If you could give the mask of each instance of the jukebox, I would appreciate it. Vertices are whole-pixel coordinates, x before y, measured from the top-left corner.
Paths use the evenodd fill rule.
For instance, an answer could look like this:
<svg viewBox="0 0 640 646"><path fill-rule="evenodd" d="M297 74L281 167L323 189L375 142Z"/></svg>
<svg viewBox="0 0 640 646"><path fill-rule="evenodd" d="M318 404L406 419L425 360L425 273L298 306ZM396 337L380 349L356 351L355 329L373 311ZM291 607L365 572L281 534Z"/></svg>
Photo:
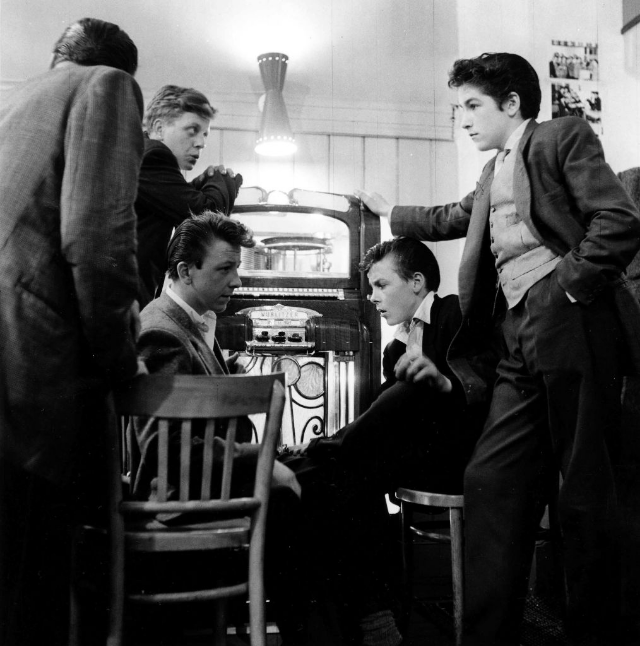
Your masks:
<svg viewBox="0 0 640 646"><path fill-rule="evenodd" d="M378 218L364 209L355 197L294 189L288 194L252 187L241 190L232 215L252 229L257 245L251 249L242 249L242 261L239 273L243 284L234 294L225 312L218 318L216 335L223 349L240 353L240 361L249 374L285 371L287 383L287 402L283 419L282 442L289 445L302 443L321 435L331 435L367 408L376 392L380 377L380 318L373 305L367 300L367 277L357 268L363 253L380 239Z"/></svg>

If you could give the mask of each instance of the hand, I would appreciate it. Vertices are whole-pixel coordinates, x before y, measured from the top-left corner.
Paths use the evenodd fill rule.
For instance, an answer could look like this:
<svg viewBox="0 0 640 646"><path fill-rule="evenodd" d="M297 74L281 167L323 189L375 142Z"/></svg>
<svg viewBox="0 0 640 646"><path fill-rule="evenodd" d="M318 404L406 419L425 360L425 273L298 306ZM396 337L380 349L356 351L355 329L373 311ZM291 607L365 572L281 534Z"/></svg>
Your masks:
<svg viewBox="0 0 640 646"><path fill-rule="evenodd" d="M375 192L369 192L357 189L353 192L372 212L380 217L389 218L393 207L383 196Z"/></svg>
<svg viewBox="0 0 640 646"><path fill-rule="evenodd" d="M215 166L211 165L201 174L203 175L207 175L211 177L217 172L224 175L227 174L232 178L236 175L233 170L222 165Z"/></svg>
<svg viewBox="0 0 640 646"><path fill-rule="evenodd" d="M421 353L417 356L412 356L408 353L404 353L396 363L394 370L395 375L398 380L406 381L412 383L425 381L439 392L451 392L452 388L451 381L439 371L435 364L425 355Z"/></svg>
<svg viewBox="0 0 640 646"><path fill-rule="evenodd" d="M242 374L246 373L246 367L241 363L237 363L239 356L239 352L235 352L228 357L225 361L228 369L231 374Z"/></svg>
<svg viewBox="0 0 640 646"><path fill-rule="evenodd" d="M274 463L272 478L272 487L277 486L283 486L289 488L300 498L301 496L301 487L293 471L282 463L276 460Z"/></svg>

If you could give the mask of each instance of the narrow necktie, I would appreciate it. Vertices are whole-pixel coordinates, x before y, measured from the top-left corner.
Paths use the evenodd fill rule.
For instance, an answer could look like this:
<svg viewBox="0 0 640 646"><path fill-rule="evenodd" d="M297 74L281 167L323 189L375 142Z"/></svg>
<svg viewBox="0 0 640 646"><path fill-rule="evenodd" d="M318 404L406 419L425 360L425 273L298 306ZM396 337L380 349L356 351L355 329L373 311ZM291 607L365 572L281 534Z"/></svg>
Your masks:
<svg viewBox="0 0 640 646"><path fill-rule="evenodd" d="M506 150L499 151L496 157L494 172L494 176L499 172L503 165L506 157L509 153L511 149L504 149Z"/></svg>

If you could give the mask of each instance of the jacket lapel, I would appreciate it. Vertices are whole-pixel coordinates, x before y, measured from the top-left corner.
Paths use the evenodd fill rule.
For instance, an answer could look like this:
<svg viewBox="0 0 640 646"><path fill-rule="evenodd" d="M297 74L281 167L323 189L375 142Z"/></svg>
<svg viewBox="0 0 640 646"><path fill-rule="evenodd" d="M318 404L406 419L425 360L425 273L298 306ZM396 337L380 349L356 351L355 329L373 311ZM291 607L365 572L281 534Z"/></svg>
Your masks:
<svg viewBox="0 0 640 646"><path fill-rule="evenodd" d="M516 212L522 219L535 237L542 244L546 244L533 221L531 215L531 189L529 177L525 164L523 152L538 124L535 120L531 120L527 126L516 151L516 156L514 168L514 196Z"/></svg>
<svg viewBox="0 0 640 646"><path fill-rule="evenodd" d="M191 344L193 350L200 360L205 370L206 374L212 375L227 374L226 365L216 341L215 344L218 349L219 357L207 346L199 330L190 317L173 299L163 292L161 296L165 310L170 317L184 330Z"/></svg>
<svg viewBox="0 0 640 646"><path fill-rule="evenodd" d="M479 278L478 271L480 261L485 243L485 236L488 224L490 201L490 190L494 174L495 158L486 164L475 191L473 207L459 271L459 293L460 305L463 312L467 312Z"/></svg>

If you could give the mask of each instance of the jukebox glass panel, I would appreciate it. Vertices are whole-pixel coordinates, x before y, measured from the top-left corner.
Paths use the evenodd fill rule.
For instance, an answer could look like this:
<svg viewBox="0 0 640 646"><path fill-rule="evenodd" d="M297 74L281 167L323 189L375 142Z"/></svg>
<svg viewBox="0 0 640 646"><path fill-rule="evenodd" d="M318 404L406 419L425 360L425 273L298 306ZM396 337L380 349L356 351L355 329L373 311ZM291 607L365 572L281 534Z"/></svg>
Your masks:
<svg viewBox="0 0 640 646"><path fill-rule="evenodd" d="M350 235L349 228L345 222L321 213L313 212L306 213L278 211L234 213L233 217L248 226L253 232L257 244L254 248L248 249L242 248L240 276L268 277L279 278L288 277L307 278L324 277L348 278L350 266Z"/></svg>

